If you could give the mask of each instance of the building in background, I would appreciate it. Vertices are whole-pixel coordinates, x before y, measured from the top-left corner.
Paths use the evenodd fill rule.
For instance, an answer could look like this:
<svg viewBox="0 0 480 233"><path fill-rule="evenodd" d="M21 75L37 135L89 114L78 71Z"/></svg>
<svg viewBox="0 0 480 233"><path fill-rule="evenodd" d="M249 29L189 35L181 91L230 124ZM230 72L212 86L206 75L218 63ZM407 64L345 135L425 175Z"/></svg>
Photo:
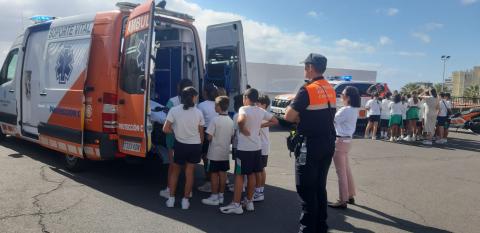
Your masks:
<svg viewBox="0 0 480 233"><path fill-rule="evenodd" d="M295 93L297 88L304 83L303 79L304 75L304 66L286 65L247 62L248 84L264 93L271 95L290 93ZM353 81L363 81L376 82L377 75L376 71L331 68L328 68L324 74L325 77L347 76L351 76Z"/></svg>
<svg viewBox="0 0 480 233"><path fill-rule="evenodd" d="M480 66L475 66L473 69L464 71L454 71L452 74L452 95L460 97L464 95L464 92L468 87L476 85L480 85Z"/></svg>

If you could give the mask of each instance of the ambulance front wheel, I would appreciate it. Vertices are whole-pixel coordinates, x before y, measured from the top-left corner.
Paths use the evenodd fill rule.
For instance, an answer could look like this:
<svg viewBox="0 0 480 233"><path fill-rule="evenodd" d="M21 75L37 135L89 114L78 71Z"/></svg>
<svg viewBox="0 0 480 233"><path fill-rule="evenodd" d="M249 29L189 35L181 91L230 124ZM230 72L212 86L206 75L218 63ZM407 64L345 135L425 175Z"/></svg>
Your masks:
<svg viewBox="0 0 480 233"><path fill-rule="evenodd" d="M65 155L66 167L69 170L73 172L79 172L83 170L84 170L85 167L87 162L86 160L72 155L67 155L69 154Z"/></svg>

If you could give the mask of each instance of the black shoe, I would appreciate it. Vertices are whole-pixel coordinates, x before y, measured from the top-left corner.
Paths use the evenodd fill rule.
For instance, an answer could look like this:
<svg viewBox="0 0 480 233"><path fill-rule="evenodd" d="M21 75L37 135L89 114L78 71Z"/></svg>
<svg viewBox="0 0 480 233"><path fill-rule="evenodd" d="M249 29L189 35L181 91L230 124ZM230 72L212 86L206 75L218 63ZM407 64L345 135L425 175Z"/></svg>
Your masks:
<svg viewBox="0 0 480 233"><path fill-rule="evenodd" d="M329 207L337 209L346 209L347 207L347 203L345 202L338 201L338 202L330 204L328 204Z"/></svg>
<svg viewBox="0 0 480 233"><path fill-rule="evenodd" d="M355 200L352 196L351 199L350 197L347 203L350 204L354 205L355 204Z"/></svg>

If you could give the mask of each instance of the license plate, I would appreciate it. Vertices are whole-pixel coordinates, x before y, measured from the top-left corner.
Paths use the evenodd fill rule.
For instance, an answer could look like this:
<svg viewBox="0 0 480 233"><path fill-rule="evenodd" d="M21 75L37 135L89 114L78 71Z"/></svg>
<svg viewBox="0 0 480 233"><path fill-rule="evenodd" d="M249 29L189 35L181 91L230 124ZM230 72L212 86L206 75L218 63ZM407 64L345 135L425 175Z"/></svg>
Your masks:
<svg viewBox="0 0 480 233"><path fill-rule="evenodd" d="M125 141L124 141L122 146L123 150L136 152L140 152L141 145L142 144L133 142Z"/></svg>

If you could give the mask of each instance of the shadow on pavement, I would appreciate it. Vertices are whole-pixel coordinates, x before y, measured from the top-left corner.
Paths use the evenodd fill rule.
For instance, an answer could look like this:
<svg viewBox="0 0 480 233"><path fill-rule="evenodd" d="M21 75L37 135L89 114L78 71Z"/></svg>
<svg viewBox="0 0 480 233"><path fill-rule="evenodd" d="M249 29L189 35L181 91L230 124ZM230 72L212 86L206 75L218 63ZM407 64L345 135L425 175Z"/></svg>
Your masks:
<svg viewBox="0 0 480 233"><path fill-rule="evenodd" d="M256 232L265 233L269 232L282 233L297 232L299 215L301 210L296 192L273 186L266 186L266 200L261 203L255 204L255 212L251 213L247 212L242 216L223 215L219 212L218 207L206 206L201 203L201 199L208 197L209 193L202 193L194 190L189 211L181 210L178 200L174 209L165 207L165 199L158 195L161 188L165 187L166 167L156 160L149 160L143 163L129 164L122 160L96 162L90 163L87 171L73 174L64 170L64 158L62 154L29 142L9 137L2 145L17 152L8 156L12 158L19 158L24 155L49 166L52 171L117 199L152 212L189 225L205 232L237 232L242 233L247 232L252 233ZM367 207L358 206L388 219L387 221L369 214L350 209L343 211L337 211L329 209L329 218L328 223L332 230L338 230L350 232L373 232L373 231L356 227L346 221L346 216L393 227L399 229L414 232L447 232L398 218ZM201 180L203 167L199 165L196 170L196 186L204 182ZM227 192L225 200L227 204L232 198L232 194Z"/></svg>

